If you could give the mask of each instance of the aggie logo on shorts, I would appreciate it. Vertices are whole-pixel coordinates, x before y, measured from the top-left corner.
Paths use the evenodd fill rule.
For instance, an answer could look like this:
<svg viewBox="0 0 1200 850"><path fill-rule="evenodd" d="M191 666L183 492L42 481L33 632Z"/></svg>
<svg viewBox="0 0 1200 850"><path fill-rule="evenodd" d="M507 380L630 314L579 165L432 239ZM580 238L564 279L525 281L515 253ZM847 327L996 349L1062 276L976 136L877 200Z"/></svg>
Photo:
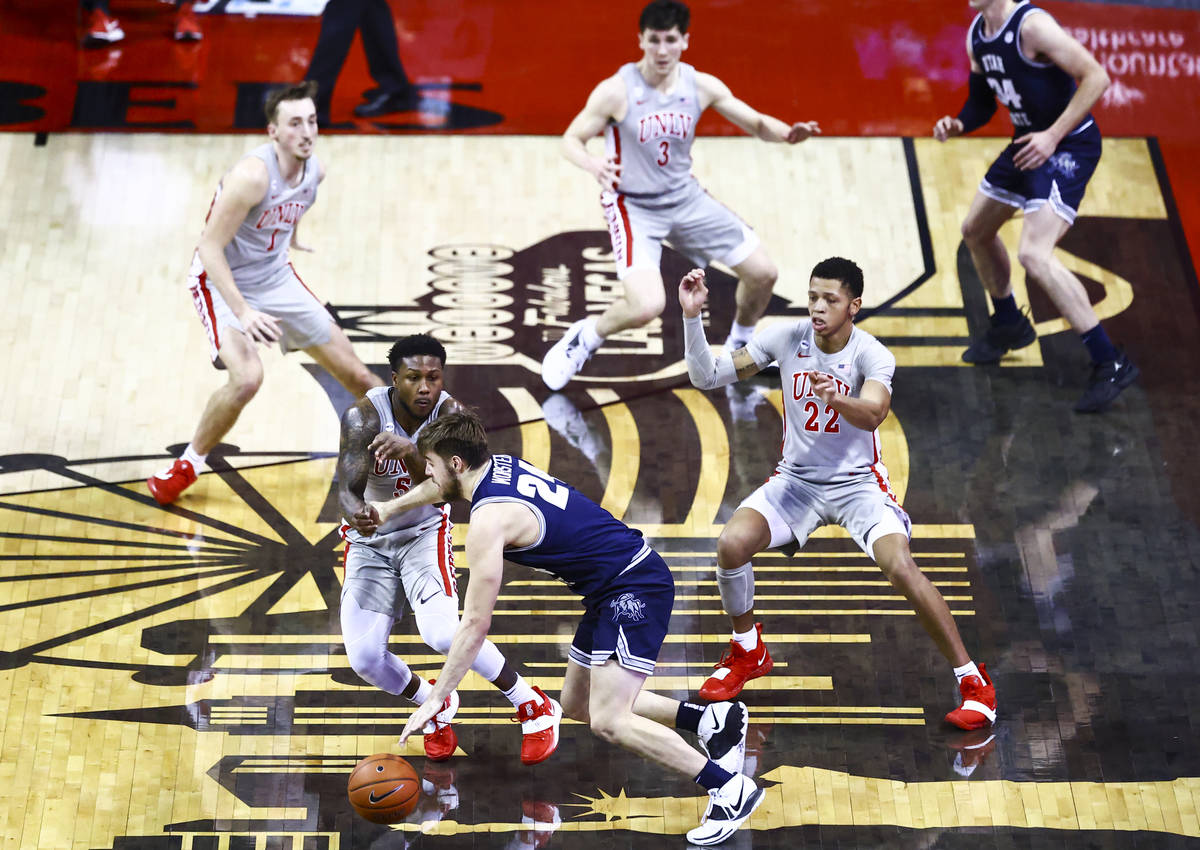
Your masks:
<svg viewBox="0 0 1200 850"><path fill-rule="evenodd" d="M619 622L623 618L632 621L638 621L644 619L644 612L645 604L631 593L624 593L609 603L613 610L613 623Z"/></svg>

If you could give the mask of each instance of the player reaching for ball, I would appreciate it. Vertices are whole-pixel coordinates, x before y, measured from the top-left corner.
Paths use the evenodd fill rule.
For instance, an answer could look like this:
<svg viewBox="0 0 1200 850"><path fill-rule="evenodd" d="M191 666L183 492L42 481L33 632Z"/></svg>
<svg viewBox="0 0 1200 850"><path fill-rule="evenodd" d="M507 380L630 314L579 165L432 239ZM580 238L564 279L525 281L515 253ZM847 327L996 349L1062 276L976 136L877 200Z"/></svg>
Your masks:
<svg viewBox="0 0 1200 850"><path fill-rule="evenodd" d="M877 339L852 324L861 307L863 275L854 262L836 256L816 264L809 279L809 318L775 323L757 332L746 346L713 358L699 316L708 296L703 271L696 268L681 279L678 294L685 324L685 358L693 385L706 391L752 377L773 361L778 361L783 392L785 431L782 459L775 474L743 501L718 537L716 579L724 610L732 617L733 633L729 649L699 692L704 699L728 700L740 693L746 681L769 673L773 663L754 616L754 581L751 558L759 552L795 541L801 545L821 524L841 525L914 608L922 625L955 670L962 704L945 716L948 722L968 730L991 724L996 716L995 691L984 666L970 660L945 599L915 564L909 548L911 522L892 491L880 454L878 428L889 412L895 358Z"/></svg>
<svg viewBox="0 0 1200 850"><path fill-rule="evenodd" d="M733 95L727 84L680 61L689 40L690 9L678 0L656 0L644 7L639 20L640 61L626 64L592 91L583 110L572 121L563 135L563 153L570 162L591 174L602 187L601 202L610 233L617 275L622 284L621 294L603 314L575 321L543 357L542 380L554 391L565 386L610 335L651 323L667 305L660 263L663 239L695 263L721 262L737 273L736 312L727 344L731 349L744 345L767 307L778 272L753 230L703 189L691 173L691 148L700 114L709 107L746 132L766 142L796 144L821 131L816 122L787 123L757 111ZM591 155L585 145L603 131L607 146L604 158Z"/></svg>
<svg viewBox="0 0 1200 850"><path fill-rule="evenodd" d="M383 690L421 705L428 701L433 688L388 649L388 637L406 599L411 608L422 640L440 654L449 651L458 621L459 602L454 573L449 512L426 505L381 517L369 502L383 502L404 493L425 479L425 462L414 444L423 429L443 415L463 409L442 387L446 350L435 338L423 334L401 338L389 351L393 386L374 389L342 415L337 495L346 519L341 529L347 545L340 617L345 648L351 666L360 677ZM531 687L490 641L483 641L469 660L471 669L496 686L512 704L523 727L522 763L535 765L549 757L557 746L561 708L536 687ZM458 744L451 722L459 704L457 693L447 689L432 704L438 708L425 729L424 750L432 760L449 759Z"/></svg>
<svg viewBox="0 0 1200 850"><path fill-rule="evenodd" d="M440 416L421 430L417 446L426 459L429 479L396 500L377 506L380 516L443 500L470 500L471 519L465 545L471 572L462 618L430 699L408 719L401 741L422 728L466 672L488 632L502 580L505 559L554 575L583 597L584 612L571 645L561 696L564 715L589 725L599 737L688 776L708 790L711 798L703 823L688 833L688 840L699 845L717 844L732 835L760 803L764 793L742 771L748 722L746 708L740 701L703 706L680 702L642 689L653 669L667 632L674 599L674 581L665 561L645 543L642 536L570 486L515 456L490 453L482 423L471 413ZM698 734L708 757L689 746L671 726Z"/></svg>

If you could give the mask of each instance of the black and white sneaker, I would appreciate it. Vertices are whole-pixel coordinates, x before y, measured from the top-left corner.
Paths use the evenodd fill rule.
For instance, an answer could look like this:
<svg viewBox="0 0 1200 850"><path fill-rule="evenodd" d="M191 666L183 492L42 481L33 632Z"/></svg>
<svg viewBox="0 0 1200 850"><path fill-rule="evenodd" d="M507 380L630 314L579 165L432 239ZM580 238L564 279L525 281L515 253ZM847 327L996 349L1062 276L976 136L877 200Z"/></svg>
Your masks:
<svg viewBox="0 0 1200 850"><path fill-rule="evenodd" d="M720 788L709 791L710 800L701 824L687 833L687 840L693 844L703 846L719 844L732 836L762 802L764 792L750 778L738 773Z"/></svg>
<svg viewBox="0 0 1200 850"><path fill-rule="evenodd" d="M1075 411L1081 413L1101 412L1109 406L1125 388L1132 384L1140 374L1140 369L1121 351L1116 359L1095 365L1084 393L1075 406Z"/></svg>
<svg viewBox="0 0 1200 850"><path fill-rule="evenodd" d="M700 742L708 757L722 768L732 773L741 773L744 764L748 726L748 712L745 705L739 701L712 703L706 706L698 728Z"/></svg>
<svg viewBox="0 0 1200 850"><path fill-rule="evenodd" d="M569 326L559 341L547 351L542 364L542 378L547 387L555 392L562 389L583 367L592 354L582 340L582 331L588 319L581 319Z"/></svg>
<svg viewBox="0 0 1200 850"><path fill-rule="evenodd" d="M1034 343L1038 337L1029 317L1022 313L1018 321L1007 323L998 323L994 315L990 317L989 326L985 333L973 340L962 356L963 361L974 364L997 364L1007 352L1025 347Z"/></svg>

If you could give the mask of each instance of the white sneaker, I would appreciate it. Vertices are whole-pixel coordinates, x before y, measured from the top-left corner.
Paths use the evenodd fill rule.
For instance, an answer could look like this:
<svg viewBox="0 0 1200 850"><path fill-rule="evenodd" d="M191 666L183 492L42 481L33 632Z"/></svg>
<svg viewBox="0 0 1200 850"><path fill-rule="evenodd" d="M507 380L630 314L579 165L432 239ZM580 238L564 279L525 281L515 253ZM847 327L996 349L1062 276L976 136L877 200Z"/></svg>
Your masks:
<svg viewBox="0 0 1200 850"><path fill-rule="evenodd" d="M748 777L739 773L735 775L721 788L709 791L710 800L701 824L687 833L688 841L696 845L712 845L721 843L734 834L742 824L760 804L765 793Z"/></svg>
<svg viewBox="0 0 1200 850"><path fill-rule="evenodd" d="M587 349L582 340L582 332L584 325L590 319L581 319L570 326L559 341L547 351L542 364L542 379L549 389L557 391L563 387L576 375L591 356L592 352Z"/></svg>
<svg viewBox="0 0 1200 850"><path fill-rule="evenodd" d="M599 463L603 457L606 468L608 464L608 451L600 429L590 423L565 394L553 393L542 404L542 410L546 423L554 430L566 439L569 444L580 451L599 471ZM607 479L607 467L602 473L602 479Z"/></svg>
<svg viewBox="0 0 1200 850"><path fill-rule="evenodd" d="M711 703L705 709L699 725L698 732L701 745L708 757L722 768L734 774L740 774L744 765L748 727L748 711L742 701Z"/></svg>

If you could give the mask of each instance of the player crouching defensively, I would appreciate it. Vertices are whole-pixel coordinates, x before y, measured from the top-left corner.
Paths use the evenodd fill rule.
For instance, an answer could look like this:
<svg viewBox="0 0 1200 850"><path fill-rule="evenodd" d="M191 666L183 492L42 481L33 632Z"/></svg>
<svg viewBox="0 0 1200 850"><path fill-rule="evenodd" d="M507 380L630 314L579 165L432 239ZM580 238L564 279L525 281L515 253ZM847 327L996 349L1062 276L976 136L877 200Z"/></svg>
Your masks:
<svg viewBox="0 0 1200 850"><path fill-rule="evenodd" d="M895 358L879 341L852 323L861 306L862 270L851 261L836 256L817 263L809 279L809 318L775 323L757 332L746 346L715 358L705 337L700 312L708 297L702 270L695 269L682 278L678 291L685 324L685 356L690 379L697 388L709 390L751 377L776 360L779 365L785 416L783 455L775 474L743 501L721 533L717 545L717 582L724 609L732 617L733 631L730 648L699 692L703 699L724 700L738 695L747 681L768 673L773 665L754 615L754 581L751 558L760 552L796 541L801 546L821 524L841 525L915 609L921 624L954 669L961 696L961 705L945 716L948 722L968 730L992 724L996 715L995 691L984 666L970 660L945 599L915 564L910 551L911 521L894 496L880 454L878 428L889 413Z"/></svg>
<svg viewBox="0 0 1200 850"><path fill-rule="evenodd" d="M422 705L431 697L433 681L425 681L388 649L389 634L407 600L422 640L442 655L450 648L458 618L459 599L455 578L449 512L425 505L404 511L390 511L385 518L373 510L367 500L383 501L403 493L424 479L425 462L414 445L423 429L440 417L463 408L442 386L446 354L441 342L423 333L401 338L388 351L393 385L374 389L342 414L337 486L339 503L346 518L341 530L346 543L345 574L339 617L350 667L363 679L386 692ZM522 725L521 762L534 765L548 758L557 747L561 708L521 676L490 640L481 642L470 668L501 691L513 706ZM435 761L449 759L457 747L457 736L451 724L460 700L453 690L433 704L439 708L423 731L426 756Z"/></svg>
<svg viewBox="0 0 1200 850"><path fill-rule="evenodd" d="M727 702L705 706L680 702L642 689L666 637L674 599L674 582L668 566L640 535L570 486L515 456L490 453L482 422L470 412L441 416L424 428L418 439L418 449L426 459L429 478L400 498L375 506L380 515L448 499L471 502L471 519L465 547L471 573L462 617L430 699L413 713L401 737L402 742L435 715L439 704L461 680L488 632L501 585L505 559L554 575L583 597L585 611L571 645L561 697L564 715L589 725L598 737L688 776L708 790L710 798L704 821L686 835L694 845L718 844L732 835L761 802L764 792L742 771L748 722L745 705ZM707 756L690 747L671 726L698 734Z"/></svg>

